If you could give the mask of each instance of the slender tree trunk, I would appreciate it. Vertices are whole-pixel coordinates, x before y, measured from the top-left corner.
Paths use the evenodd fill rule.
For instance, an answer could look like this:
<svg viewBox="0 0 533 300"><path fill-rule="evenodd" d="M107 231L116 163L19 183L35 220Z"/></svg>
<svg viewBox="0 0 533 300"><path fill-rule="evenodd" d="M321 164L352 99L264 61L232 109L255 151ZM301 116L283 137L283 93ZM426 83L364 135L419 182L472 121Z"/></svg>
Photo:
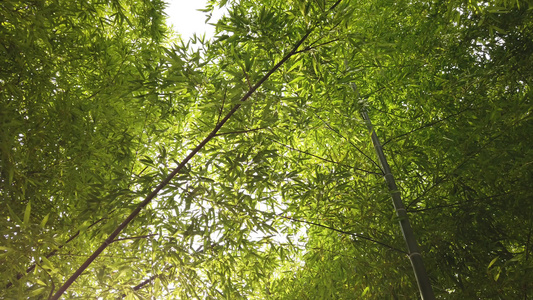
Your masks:
<svg viewBox="0 0 533 300"><path fill-rule="evenodd" d="M397 186L389 165L385 156L380 142L366 111L363 110L361 113L371 134L371 138L377 155L384 172L384 177L388 186L400 225L404 239L407 245L408 255L412 265L422 299L427 300L431 300L435 299L430 280L428 276L411 226L408 217L406 210L402 202L400 192Z"/></svg>

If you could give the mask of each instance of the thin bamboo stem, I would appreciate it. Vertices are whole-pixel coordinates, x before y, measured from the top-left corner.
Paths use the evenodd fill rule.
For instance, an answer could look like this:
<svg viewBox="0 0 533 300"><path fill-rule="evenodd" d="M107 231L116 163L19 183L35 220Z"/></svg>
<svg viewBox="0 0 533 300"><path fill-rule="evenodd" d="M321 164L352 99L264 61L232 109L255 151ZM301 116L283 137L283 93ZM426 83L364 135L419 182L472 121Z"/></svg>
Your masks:
<svg viewBox="0 0 533 300"><path fill-rule="evenodd" d="M389 165L383 151L382 146L370 120L367 113L363 110L361 113L366 123L368 129L371 134L371 138L380 163L384 172L384 177L389 189L393 203L407 247L408 251L408 256L415 274L420 293L423 300L431 300L435 299L431 284L418 247L414 233L409 221L407 213L402 201L400 192L397 186Z"/></svg>

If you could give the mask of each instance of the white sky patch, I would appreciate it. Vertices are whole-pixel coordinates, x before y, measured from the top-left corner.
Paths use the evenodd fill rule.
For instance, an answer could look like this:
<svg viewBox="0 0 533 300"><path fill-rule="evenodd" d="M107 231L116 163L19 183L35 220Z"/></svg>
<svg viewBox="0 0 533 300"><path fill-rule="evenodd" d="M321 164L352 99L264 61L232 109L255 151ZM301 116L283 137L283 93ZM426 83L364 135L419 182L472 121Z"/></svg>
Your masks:
<svg viewBox="0 0 533 300"><path fill-rule="evenodd" d="M206 24L207 15L208 14L197 10L206 8L206 0L167 0L168 5L165 11L168 16L167 23L172 26L173 30L181 35L184 42L186 42L196 33L198 37L205 33L207 39L213 38L215 29L216 28L208 23L216 23L222 16L227 9L216 7L210 20Z"/></svg>

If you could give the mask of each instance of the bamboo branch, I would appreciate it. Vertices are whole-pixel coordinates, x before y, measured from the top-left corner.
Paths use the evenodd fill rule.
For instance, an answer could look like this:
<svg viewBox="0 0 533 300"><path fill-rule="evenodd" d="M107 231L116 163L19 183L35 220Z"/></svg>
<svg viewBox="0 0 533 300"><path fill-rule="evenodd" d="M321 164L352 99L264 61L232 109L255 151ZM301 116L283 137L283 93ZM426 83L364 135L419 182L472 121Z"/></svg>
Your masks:
<svg viewBox="0 0 533 300"><path fill-rule="evenodd" d="M421 126L407 132L391 138L383 143L383 147L389 143L393 141L413 133L420 130L431 127L437 124L445 121L449 119L457 116L469 110L471 110L470 108L466 108L456 113L450 115L441 119L440 119L424 124Z"/></svg>
<svg viewBox="0 0 533 300"><path fill-rule="evenodd" d="M407 206L406 210L409 212L421 212L438 209L455 207L463 205L467 203L473 203L484 200L488 200L512 194L515 194L512 192L508 192L510 193L496 194L498 195L489 196L481 198L473 199L462 201L460 201L444 205L439 205L431 207L424 208L418 209L409 209Z"/></svg>
<svg viewBox="0 0 533 300"><path fill-rule="evenodd" d="M48 276L50 280L51 284L51 289L49 293L48 298L49 300L52 297L54 289L55 289L55 284L54 279L49 272L46 272L46 273Z"/></svg>
<svg viewBox="0 0 533 300"><path fill-rule="evenodd" d="M218 115L216 124L218 124L222 115L225 103L227 93L227 89L224 90L224 95L222 100L222 104L220 108L219 113Z"/></svg>
<svg viewBox="0 0 533 300"><path fill-rule="evenodd" d="M245 130L236 131L228 132L217 133L215 136L220 136L234 134L238 134L252 132L268 128L266 127L259 127L261 128L257 128Z"/></svg>
<svg viewBox="0 0 533 300"><path fill-rule="evenodd" d="M244 67L241 64L241 68L245 76L246 81L250 90L252 87L249 77ZM296 51L295 54L297 53Z"/></svg>
<svg viewBox="0 0 533 300"><path fill-rule="evenodd" d="M236 104L215 127L182 161L166 178L157 185L154 189L143 201L139 203L135 210L131 212L129 216L116 228L102 244L66 281L50 299L57 300L83 272L115 239L140 212L143 208L147 206L163 188L167 186L170 182L187 164L207 143L215 137L217 133L222 127L235 113L241 106L243 102L247 101L256 90L275 72L288 60L292 57L301 45L309 36L312 30L308 30L306 34L298 41L291 51L287 54L266 74L241 98L240 103Z"/></svg>
<svg viewBox="0 0 533 300"><path fill-rule="evenodd" d="M330 159L321 157L306 151L301 150L282 143L276 140L270 138L266 138L273 142L278 144L290 150L297 151L297 152L311 156L320 160L336 164L359 171L369 174L380 175L382 175L382 173L375 172L347 165L344 164Z"/></svg>
<svg viewBox="0 0 533 300"><path fill-rule="evenodd" d="M339 41L339 39L334 39L330 41L329 41L313 46L309 46L303 49L296 52L297 53L301 53L318 48L322 46L323 46Z"/></svg>
<svg viewBox="0 0 533 300"><path fill-rule="evenodd" d="M321 120L328 128L329 129L334 132L349 143L353 147L366 158L372 162L375 166L383 172L383 171L377 163L371 158L366 154L350 140L343 135L336 129L332 127L329 123L324 120L315 112L313 112L317 118Z"/></svg>
<svg viewBox="0 0 533 300"><path fill-rule="evenodd" d="M57 254L58 251L60 250L67 244L79 236L80 232L79 230L66 241L56 249L48 253L45 257L47 259ZM34 270L37 265L37 263L35 263L31 265L31 266L27 268L25 273L23 274L20 273L16 275L16 279L18 280L20 279ZM107 218L102 218L94 222L89 226L86 228L89 229L97 224ZM11 287L13 284L12 282L8 282L6 285L6 289ZM40 260L39 263L42 263L42 260Z"/></svg>
<svg viewBox="0 0 533 300"><path fill-rule="evenodd" d="M431 186L422 192L422 194L418 196L407 204L407 210L417 202L424 196L432 189L436 187L442 183L454 174L457 174L457 171L468 162L480 153L491 143L504 133L500 133L496 135L489 138L487 142L486 142L480 146L474 151L468 154L463 161L461 161L458 165L453 168L453 170L437 181Z"/></svg>
<svg viewBox="0 0 533 300"><path fill-rule="evenodd" d="M279 216L281 217L289 220L303 223L312 225L330 230L344 234L349 235L356 238L360 238L365 240L370 241L385 247L389 249L403 254L408 255L408 253L404 251L374 239L363 235L349 232L325 225L308 221L285 216Z"/></svg>
<svg viewBox="0 0 533 300"><path fill-rule="evenodd" d="M161 276L161 274L156 274L145 280L132 288L133 291L135 291L139 290L145 286L151 283L152 281ZM122 293L121 298L125 298L127 295Z"/></svg>
<svg viewBox="0 0 533 300"><path fill-rule="evenodd" d="M125 238L114 239L113 242L115 242L127 240L141 239L150 237L158 235L156 234L149 234L147 235L137 236Z"/></svg>

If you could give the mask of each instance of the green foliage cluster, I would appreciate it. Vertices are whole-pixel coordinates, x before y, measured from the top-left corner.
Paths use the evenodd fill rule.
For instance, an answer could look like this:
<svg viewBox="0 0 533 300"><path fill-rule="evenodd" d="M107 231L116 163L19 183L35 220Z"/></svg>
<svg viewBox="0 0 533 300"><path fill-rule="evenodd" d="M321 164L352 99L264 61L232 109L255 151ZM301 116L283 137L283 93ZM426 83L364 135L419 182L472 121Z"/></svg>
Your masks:
<svg viewBox="0 0 533 300"><path fill-rule="evenodd" d="M209 141L108 246L64 294L64 298L190 299L418 299L418 290L382 171L360 111L368 111L399 187L426 264L437 299L526 299L533 297L533 167L532 111L533 49L533 11L528 1L395 1L327 0L211 1L205 11L224 5L229 13L216 23L217 33L211 42L200 38L172 43L172 34L165 25L164 2L158 0L124 1L6 0L0 6L0 299L48 299L161 181L203 140L211 134ZM229 114L230 118L219 131L212 131ZM280 62L279 68L264 82L256 86ZM250 98L243 103L243 95L253 90Z"/></svg>

